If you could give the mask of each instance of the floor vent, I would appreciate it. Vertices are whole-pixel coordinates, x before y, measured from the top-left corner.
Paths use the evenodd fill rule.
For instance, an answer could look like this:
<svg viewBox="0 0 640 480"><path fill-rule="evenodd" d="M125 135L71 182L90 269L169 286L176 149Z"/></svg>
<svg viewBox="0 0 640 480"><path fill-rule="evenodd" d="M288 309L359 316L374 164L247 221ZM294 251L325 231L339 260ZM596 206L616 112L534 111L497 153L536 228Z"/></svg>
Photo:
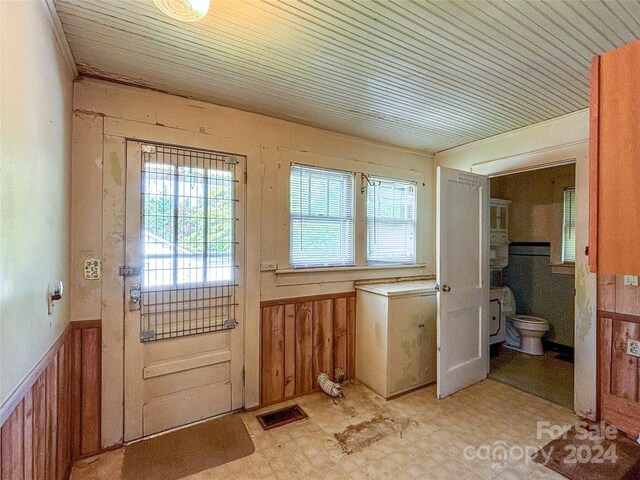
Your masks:
<svg viewBox="0 0 640 480"><path fill-rule="evenodd" d="M268 430L274 428L307 418L307 416L303 410L296 404L260 415L256 417L264 430Z"/></svg>

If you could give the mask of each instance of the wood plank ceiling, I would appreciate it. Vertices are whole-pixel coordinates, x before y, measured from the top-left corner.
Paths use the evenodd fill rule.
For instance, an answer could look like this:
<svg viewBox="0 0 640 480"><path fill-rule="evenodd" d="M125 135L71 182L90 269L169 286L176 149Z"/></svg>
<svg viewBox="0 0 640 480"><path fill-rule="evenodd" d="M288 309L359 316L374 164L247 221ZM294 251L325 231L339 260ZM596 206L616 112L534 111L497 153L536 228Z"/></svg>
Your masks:
<svg viewBox="0 0 640 480"><path fill-rule="evenodd" d="M146 86L206 101L398 145L436 152L588 107L588 72L592 56L640 38L640 2L631 0L539 1L307 0L213 0L209 14L199 23L181 23L163 15L150 0L54 0L80 73Z"/></svg>

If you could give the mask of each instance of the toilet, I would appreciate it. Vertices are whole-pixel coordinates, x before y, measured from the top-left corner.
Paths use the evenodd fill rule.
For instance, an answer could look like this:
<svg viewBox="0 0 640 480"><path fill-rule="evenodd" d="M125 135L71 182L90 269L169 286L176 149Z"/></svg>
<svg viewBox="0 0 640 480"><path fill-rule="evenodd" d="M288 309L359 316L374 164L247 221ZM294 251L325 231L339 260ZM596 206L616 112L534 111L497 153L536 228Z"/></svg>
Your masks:
<svg viewBox="0 0 640 480"><path fill-rule="evenodd" d="M516 310L517 312L515 298L512 291L507 287L503 287L503 304L510 305L512 314L506 315L506 337L503 345L507 348L532 355L543 355L544 351L542 343L542 338L549 329L549 324L547 320L539 317L515 314Z"/></svg>

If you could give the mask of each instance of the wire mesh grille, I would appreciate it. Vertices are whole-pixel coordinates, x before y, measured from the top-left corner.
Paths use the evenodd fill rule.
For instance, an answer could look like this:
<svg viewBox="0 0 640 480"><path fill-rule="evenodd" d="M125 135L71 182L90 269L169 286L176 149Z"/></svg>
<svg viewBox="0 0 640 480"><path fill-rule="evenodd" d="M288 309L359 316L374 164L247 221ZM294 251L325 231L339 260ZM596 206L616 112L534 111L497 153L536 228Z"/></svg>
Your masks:
<svg viewBox="0 0 640 480"><path fill-rule="evenodd" d="M235 327L237 302L236 225L237 160L233 157L217 153L158 145L144 144L142 148L141 242L142 272L141 338L143 342L211 332Z"/></svg>

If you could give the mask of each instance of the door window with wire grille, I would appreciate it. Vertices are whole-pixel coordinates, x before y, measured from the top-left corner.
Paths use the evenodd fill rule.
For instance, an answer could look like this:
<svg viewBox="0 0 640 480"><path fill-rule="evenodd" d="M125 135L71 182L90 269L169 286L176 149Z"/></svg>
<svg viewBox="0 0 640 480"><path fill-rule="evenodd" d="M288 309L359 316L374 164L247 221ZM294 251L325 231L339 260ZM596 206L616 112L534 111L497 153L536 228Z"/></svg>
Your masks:
<svg viewBox="0 0 640 480"><path fill-rule="evenodd" d="M216 153L156 145L142 145L142 159L141 248L143 271L141 324L143 340L167 338L219 330L235 326L236 298L236 165L238 161L233 157Z"/></svg>
<svg viewBox="0 0 640 480"><path fill-rule="evenodd" d="M370 176L364 178L367 191L367 259L369 264L416 264L416 184L412 182Z"/></svg>
<svg viewBox="0 0 640 480"><path fill-rule="evenodd" d="M575 187L564 188L563 230L562 243L562 263L571 263L575 262L576 221Z"/></svg>
<svg viewBox="0 0 640 480"><path fill-rule="evenodd" d="M290 176L290 262L293 267L349 266L354 264L354 197L353 192L354 174L349 172L297 165L291 165Z"/></svg>

